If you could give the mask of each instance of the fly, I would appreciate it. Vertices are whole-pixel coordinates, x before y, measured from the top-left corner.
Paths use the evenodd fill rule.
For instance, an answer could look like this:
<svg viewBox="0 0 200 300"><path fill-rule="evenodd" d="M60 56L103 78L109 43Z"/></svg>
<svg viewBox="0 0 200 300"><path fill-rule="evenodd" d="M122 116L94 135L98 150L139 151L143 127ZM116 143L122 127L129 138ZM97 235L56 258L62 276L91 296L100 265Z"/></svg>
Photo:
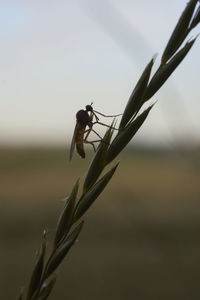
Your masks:
<svg viewBox="0 0 200 300"><path fill-rule="evenodd" d="M122 114L116 115L112 115L108 116L101 113L97 111L93 110L92 103L90 104L92 105L86 105L85 110L79 110L76 115L76 124L73 135L72 142L71 142L69 158L71 161L74 152L75 146L78 153L82 158L85 158L84 143L86 144L87 143L92 145L95 152L95 147L94 143L102 141L102 139L100 135L93 129L93 125L95 124L99 124L110 128L111 126L108 125L101 122L99 122L99 117L96 115L98 114L105 117L115 117L120 115ZM98 137L100 139L93 141L87 141L88 137L92 130ZM117 128L111 127L115 130ZM87 130L86 127L90 127ZM94 117L95 121L93 122Z"/></svg>

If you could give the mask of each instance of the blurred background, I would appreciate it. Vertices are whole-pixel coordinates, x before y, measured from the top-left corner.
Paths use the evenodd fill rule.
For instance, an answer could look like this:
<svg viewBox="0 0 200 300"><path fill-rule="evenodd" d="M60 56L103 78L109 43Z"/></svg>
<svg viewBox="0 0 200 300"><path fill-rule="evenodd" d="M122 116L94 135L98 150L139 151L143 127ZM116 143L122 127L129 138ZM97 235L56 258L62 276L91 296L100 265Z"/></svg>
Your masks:
<svg viewBox="0 0 200 300"><path fill-rule="evenodd" d="M43 229L48 228L49 241L53 235L59 213L63 206L63 199L70 191L77 178L83 179L92 155L91 149L86 147L87 158L83 160L76 155L70 164L68 158L69 147L75 124L75 113L92 102L95 109L106 114L118 114L122 112L139 76L154 54L158 54L156 61L157 65L174 26L186 4L185 0L175 0L172 7L169 2L154 0L145 1L113 0L37 1L9 0L0 3L1 68L0 79L0 199L1 241L0 299L14 299L20 288L27 285L41 239ZM84 228L79 241L72 249L59 271L58 281L50 299L101 299L198 299L200 295L199 281L200 257L200 180L199 145L200 138L199 99L199 40L197 40L187 57L152 100L157 102L145 123L128 148L120 156L120 167L108 187L87 214ZM99 127L98 132L102 135L105 129ZM199 33L194 31L192 37Z"/></svg>

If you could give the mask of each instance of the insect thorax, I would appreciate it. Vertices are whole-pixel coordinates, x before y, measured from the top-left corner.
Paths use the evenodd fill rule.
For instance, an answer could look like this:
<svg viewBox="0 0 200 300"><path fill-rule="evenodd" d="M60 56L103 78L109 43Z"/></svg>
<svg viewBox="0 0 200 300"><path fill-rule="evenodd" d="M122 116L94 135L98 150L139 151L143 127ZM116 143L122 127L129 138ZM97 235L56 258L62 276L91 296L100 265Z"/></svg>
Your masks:
<svg viewBox="0 0 200 300"><path fill-rule="evenodd" d="M81 110L77 112L76 117L78 123L85 126L87 125L90 126L90 118L88 112L84 110Z"/></svg>

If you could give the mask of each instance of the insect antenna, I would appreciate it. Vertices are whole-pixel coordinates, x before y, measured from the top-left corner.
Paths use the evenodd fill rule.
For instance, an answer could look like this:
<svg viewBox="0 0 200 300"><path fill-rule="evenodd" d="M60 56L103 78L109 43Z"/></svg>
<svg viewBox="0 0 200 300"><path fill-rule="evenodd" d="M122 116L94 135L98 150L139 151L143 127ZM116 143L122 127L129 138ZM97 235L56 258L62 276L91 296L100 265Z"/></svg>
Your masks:
<svg viewBox="0 0 200 300"><path fill-rule="evenodd" d="M123 114L111 115L106 115L99 112L95 110L93 110L94 114L95 115L96 115L95 112L96 113L102 116L107 117L115 117L120 116Z"/></svg>

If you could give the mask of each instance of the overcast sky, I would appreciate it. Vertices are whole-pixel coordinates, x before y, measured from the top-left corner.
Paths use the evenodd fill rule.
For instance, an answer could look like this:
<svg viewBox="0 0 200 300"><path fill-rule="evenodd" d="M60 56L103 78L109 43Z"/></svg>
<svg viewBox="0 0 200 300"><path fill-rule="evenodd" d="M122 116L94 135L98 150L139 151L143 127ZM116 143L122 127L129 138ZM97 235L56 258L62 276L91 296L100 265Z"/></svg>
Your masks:
<svg viewBox="0 0 200 300"><path fill-rule="evenodd" d="M136 82L144 68L154 54L158 53L157 60L159 64L160 56L177 21L186 4L187 0L176 0L172 1L152 0L141 1L137 0L42 0L38 1L26 0L9 0L0 2L0 134L1 144L8 144L22 143L35 144L42 143L65 144L70 141L75 122L75 113L93 100L95 109L107 114L117 114L123 111L129 96ZM200 76L200 40L198 39L191 51L178 69L173 74L162 89L153 97L152 101L157 101L148 119L138 134L136 140L142 142L168 144L176 142L183 138L200 139L200 120L199 116L200 108L199 94L200 90L199 80ZM193 38L200 30L200 26L197 31L192 33Z"/></svg>

